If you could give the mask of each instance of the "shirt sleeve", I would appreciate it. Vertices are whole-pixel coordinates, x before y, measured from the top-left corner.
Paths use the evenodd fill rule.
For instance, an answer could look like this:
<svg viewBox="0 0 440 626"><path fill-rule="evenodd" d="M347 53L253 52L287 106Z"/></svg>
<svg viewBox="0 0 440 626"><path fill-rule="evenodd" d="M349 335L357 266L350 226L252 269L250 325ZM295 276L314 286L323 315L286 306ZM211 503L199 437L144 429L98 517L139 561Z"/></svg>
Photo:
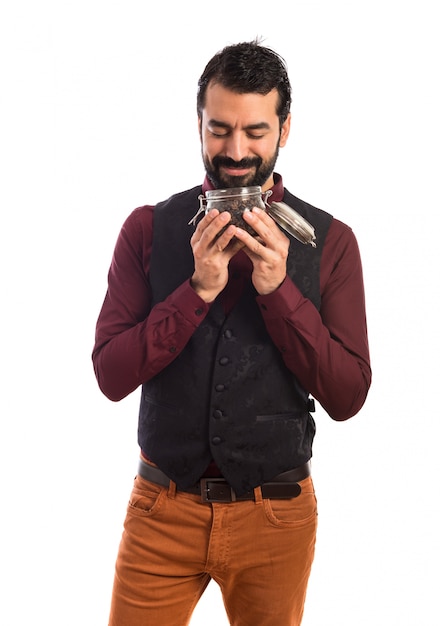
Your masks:
<svg viewBox="0 0 440 626"><path fill-rule="evenodd" d="M303 295L288 276L277 291L257 298L268 332L281 353L286 365L304 387L316 398L331 417L336 420L345 420L356 414L364 404L371 382L371 373L366 321L364 287L361 260L356 239L351 229L337 220L333 220L326 239L321 260L321 304L320 311Z"/></svg>
<svg viewBox="0 0 440 626"><path fill-rule="evenodd" d="M96 326L95 343L92 354L93 365L100 389L110 400L119 401L158 373L178 356L196 329L202 322L209 310L209 306L195 292L187 280L163 301L151 308L151 293L148 276L152 242L153 207L146 206L135 210L124 223L117 241L108 275L108 287Z"/></svg>

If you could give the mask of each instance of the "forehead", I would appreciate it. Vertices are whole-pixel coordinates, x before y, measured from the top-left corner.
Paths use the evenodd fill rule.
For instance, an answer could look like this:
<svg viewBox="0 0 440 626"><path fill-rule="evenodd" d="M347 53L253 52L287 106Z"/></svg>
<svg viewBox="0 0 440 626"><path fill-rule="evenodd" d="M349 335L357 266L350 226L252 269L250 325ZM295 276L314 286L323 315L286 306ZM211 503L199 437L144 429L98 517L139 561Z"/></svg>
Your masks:
<svg viewBox="0 0 440 626"><path fill-rule="evenodd" d="M239 120L247 124L259 123L263 121L273 124L278 121L277 111L278 97L278 93L275 89L265 95L254 93L238 93L230 90L219 84L209 84L206 93L204 111L204 122L213 119L234 125Z"/></svg>

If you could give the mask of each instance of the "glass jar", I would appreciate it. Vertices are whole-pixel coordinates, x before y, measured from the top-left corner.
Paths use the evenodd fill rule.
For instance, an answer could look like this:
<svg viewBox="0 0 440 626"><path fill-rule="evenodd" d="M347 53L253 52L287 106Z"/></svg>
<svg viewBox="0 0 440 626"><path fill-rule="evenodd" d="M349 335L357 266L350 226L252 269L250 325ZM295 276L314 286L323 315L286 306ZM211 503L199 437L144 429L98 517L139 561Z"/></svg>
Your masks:
<svg viewBox="0 0 440 626"><path fill-rule="evenodd" d="M245 230L255 237L256 233L243 218L243 212L251 210L256 207L266 210L266 200L272 194L271 190L263 193L260 186L253 186L249 187L207 190L204 196L199 196L200 206L206 213L213 209L221 211L228 211L231 215L231 220L228 225L232 224Z"/></svg>
<svg viewBox="0 0 440 626"><path fill-rule="evenodd" d="M267 212L278 225L302 243L316 247L316 240L314 227L292 208L283 202L276 202L268 203L268 199L272 194L271 189L263 193L260 186L208 190L199 196L200 208L188 224L196 225L198 216L202 213L206 213L215 208L221 212L226 211L231 212L231 220L228 224L233 224L245 230L254 236L258 234L243 220L243 213L255 207L259 207Z"/></svg>

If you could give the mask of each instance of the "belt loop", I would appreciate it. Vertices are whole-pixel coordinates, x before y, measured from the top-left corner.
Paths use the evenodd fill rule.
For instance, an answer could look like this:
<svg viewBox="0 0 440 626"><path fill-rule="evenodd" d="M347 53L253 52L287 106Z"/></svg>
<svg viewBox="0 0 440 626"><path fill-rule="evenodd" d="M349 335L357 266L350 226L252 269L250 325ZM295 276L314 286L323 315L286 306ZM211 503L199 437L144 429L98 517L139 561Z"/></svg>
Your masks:
<svg viewBox="0 0 440 626"><path fill-rule="evenodd" d="M170 480L167 496L172 499L175 499L176 495L176 484L174 481Z"/></svg>
<svg viewBox="0 0 440 626"><path fill-rule="evenodd" d="M258 486L254 488L254 492L255 502L257 504L262 504L263 502L262 490L261 486Z"/></svg>

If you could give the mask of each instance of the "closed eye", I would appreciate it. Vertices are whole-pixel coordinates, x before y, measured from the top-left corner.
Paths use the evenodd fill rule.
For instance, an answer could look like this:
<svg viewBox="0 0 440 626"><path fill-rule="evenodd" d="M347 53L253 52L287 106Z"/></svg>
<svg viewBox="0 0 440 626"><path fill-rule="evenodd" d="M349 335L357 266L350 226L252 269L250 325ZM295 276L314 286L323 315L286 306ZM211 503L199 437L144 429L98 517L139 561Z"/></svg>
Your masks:
<svg viewBox="0 0 440 626"><path fill-rule="evenodd" d="M232 133L229 131L217 132L213 130L209 130L210 133L212 137L219 138L224 138L230 135ZM257 135L251 132L246 132L246 136L250 139L254 140L258 140L264 138L265 134L259 134Z"/></svg>
<svg viewBox="0 0 440 626"><path fill-rule="evenodd" d="M228 136L231 133L227 132L215 132L212 130L208 131L210 132L211 136L218 138L220 138Z"/></svg>
<svg viewBox="0 0 440 626"><path fill-rule="evenodd" d="M247 135L250 139L256 139L256 140L264 138L265 135L264 134L260 135L256 135L248 132Z"/></svg>
<svg viewBox="0 0 440 626"><path fill-rule="evenodd" d="M213 138L223 138L229 136L232 132L233 129L226 123L219 120L211 119L208 124L208 130ZM268 123L264 122L258 122L260 123L250 124L242 129L246 134L249 139L256 140L262 139L266 135L266 131L270 131L270 127Z"/></svg>

